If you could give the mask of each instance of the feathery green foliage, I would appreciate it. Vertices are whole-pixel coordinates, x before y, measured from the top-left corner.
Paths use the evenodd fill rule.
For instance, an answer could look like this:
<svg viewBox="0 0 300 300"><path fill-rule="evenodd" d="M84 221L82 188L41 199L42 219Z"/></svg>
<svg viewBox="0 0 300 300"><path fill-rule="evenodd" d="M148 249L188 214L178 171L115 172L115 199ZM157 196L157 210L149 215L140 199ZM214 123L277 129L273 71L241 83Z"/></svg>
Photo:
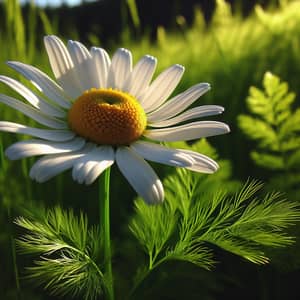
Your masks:
<svg viewBox="0 0 300 300"><path fill-rule="evenodd" d="M295 94L288 91L288 83L280 81L280 78L268 72L264 75L263 82L264 91L252 86L249 91L249 96L247 99L248 108L253 115L240 115L238 118L239 127L249 138L257 143L257 150L253 150L250 154L252 159L257 165L266 169L274 171L271 180L271 185L276 186L280 189L293 193L291 197L296 198L300 191L298 180L300 176L300 108L293 110L293 106L295 98Z"/></svg>
<svg viewBox="0 0 300 300"><path fill-rule="evenodd" d="M254 181L248 182L233 194L239 184L232 182L226 176L221 184L218 177L222 177L222 169L214 175L207 176L194 173L185 169L177 168L175 173L167 177L164 182L166 190L166 201L161 207L149 207L141 201L136 201L136 213L131 220L130 229L139 242L149 258L148 266L137 278L137 286L139 282L139 277L144 278L153 269L168 260L178 260L187 261L206 269L210 269L216 263L210 244L214 245L244 258L254 263L261 264L269 262L262 248L267 246L278 247L289 245L293 242L293 238L284 233L284 229L298 220L300 216L300 212L296 203L285 201L280 193L271 193L264 196L260 194L262 184ZM201 147L202 151L211 153L214 149L204 140L195 144L192 148L196 149Z"/></svg>
<svg viewBox="0 0 300 300"><path fill-rule="evenodd" d="M141 245L148 257L148 265L139 264L130 297L153 270L167 261L185 261L206 269L211 269L216 262L211 248L211 244L258 264L266 263L268 260L263 250L264 246L278 247L290 245L294 239L285 233L285 229L299 219L300 215L297 204L283 200L279 193L273 193L263 196L259 195L262 185L256 182L247 182L242 188L238 182L230 180L231 174L229 164L215 174L210 176L202 175L180 168L175 169L174 173L165 179L166 201L160 206L148 206L141 200L135 201L136 211L129 224L130 230ZM28 268L29 277L49 289L52 294L80 296L84 299L96 299L106 287L106 275L100 270L103 263L103 256L99 251L102 241L98 228L88 229L87 218L82 214L76 218L72 210L65 211L58 207L40 211L28 217L19 217L15 222L26 231L17 242L21 253L38 256L33 266ZM189 147L193 150L201 150L207 154L216 157L216 150L203 139ZM189 148L183 143L175 143L180 147Z"/></svg>
<svg viewBox="0 0 300 300"><path fill-rule="evenodd" d="M205 268L210 268L215 262L209 249L209 243L240 256L252 262L260 264L268 261L261 246L268 246L277 247L291 244L293 239L284 233L283 229L293 223L300 217L300 213L297 209L297 204L283 200L279 193L268 194L263 197L258 198L258 193L263 185L253 181L245 184L240 191L233 196L229 196L224 192L217 190L211 194L204 191L196 190L190 198L181 199L175 195L182 192L179 185L173 187L174 197L168 197L164 208L146 206L140 201L136 202L136 215L133 219L130 228L149 256L149 269L168 259L175 259L186 260ZM186 178L190 174L184 170L180 170L175 176ZM171 220L177 215L178 224L173 224ZM182 201L186 201L188 207L183 209Z"/></svg>
<svg viewBox="0 0 300 300"><path fill-rule="evenodd" d="M16 219L15 223L27 231L25 234L17 240L17 244L21 253L25 254L38 255L39 257L35 262L34 266L28 268L28 278L34 279L35 283L43 285L54 294L62 295L81 296L85 299L96 299L101 294L105 284L105 274L102 273L98 264L101 259L99 252L101 240L99 230L95 229L88 229L87 217L82 214L78 217L75 216L72 210L65 212L59 206L53 209L41 211L40 216L35 215L28 218L20 217Z"/></svg>
<svg viewBox="0 0 300 300"><path fill-rule="evenodd" d="M173 176L168 176L164 182L166 196L166 200L161 207L150 207L146 205L141 201L136 201L136 207L137 213L130 224L130 228L134 235L138 234L138 239L149 255L149 269L153 268L155 262L164 250L168 252L169 250L168 240L172 237L177 228L182 214L187 218L191 212L191 199L200 192L199 185L201 181L201 189L211 192L222 185L228 187L228 194L232 193L239 187L239 183L230 179L231 173L230 162L220 160L222 167L219 172L209 176L188 171L184 169L177 169ZM206 247L201 252L201 247L194 249L186 247L187 237L182 236L181 244L177 244L177 252L174 251L169 253L170 257L184 260L183 257L205 268L210 268L212 262ZM195 151L201 152L213 158L217 158L216 150L203 138L192 146L189 146L183 142L171 143L178 148L183 148ZM176 201L169 201L169 199L176 199ZM181 251L181 255L177 254Z"/></svg>

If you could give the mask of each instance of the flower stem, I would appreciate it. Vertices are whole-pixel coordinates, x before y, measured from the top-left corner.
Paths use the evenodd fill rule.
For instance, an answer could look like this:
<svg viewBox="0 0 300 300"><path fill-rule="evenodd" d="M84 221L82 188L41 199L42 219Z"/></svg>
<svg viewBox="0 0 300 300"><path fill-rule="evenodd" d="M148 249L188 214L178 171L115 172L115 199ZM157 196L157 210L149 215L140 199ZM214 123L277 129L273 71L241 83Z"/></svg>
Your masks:
<svg viewBox="0 0 300 300"><path fill-rule="evenodd" d="M114 300L113 279L112 271L111 254L111 250L110 227L110 201L109 197L110 179L110 168L107 168L104 172L100 178L99 190L100 220L100 224L101 234L103 239L103 243L102 250L104 258L104 272L106 279L105 285L106 287L106 291L107 295L106 296L107 300Z"/></svg>

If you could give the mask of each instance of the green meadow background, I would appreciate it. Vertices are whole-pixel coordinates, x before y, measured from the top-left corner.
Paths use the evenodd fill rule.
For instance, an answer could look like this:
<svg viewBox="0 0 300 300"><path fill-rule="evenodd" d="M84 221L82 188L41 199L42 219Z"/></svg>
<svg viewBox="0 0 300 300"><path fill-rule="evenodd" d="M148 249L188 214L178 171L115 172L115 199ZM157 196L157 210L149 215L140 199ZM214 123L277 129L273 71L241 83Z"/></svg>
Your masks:
<svg viewBox="0 0 300 300"><path fill-rule="evenodd" d="M52 76L47 57L43 47L42 39L45 34L55 34L64 40L71 39L81 40L88 46L104 46L111 55L120 46L131 50L135 61L145 54L150 54L158 58L157 74L165 68L176 63L184 65L187 69L175 92L180 92L199 82L209 82L213 88L196 103L202 104L217 104L225 107L225 114L213 118L230 124L231 131L230 135L208 138L210 144L215 147L219 158L228 162L232 179L243 182L250 178L261 180L266 183L266 191L278 190L284 193L289 200L300 201L300 144L299 140L300 114L296 112L299 107L300 83L300 1L257 1L238 1L226 2L222 0L210 1L153 1L148 0L98 1L83 4L79 7L39 8L32 2L22 7L17 0L5 0L0 3L0 73L20 80L27 85L31 85L4 63L8 60L16 60L34 65ZM17 254L14 238L23 232L12 223L15 217L42 204L49 208L59 203L62 207L86 211L92 224L97 222L97 182L91 186L78 185L72 181L70 171L42 184L33 183L27 175L34 159L10 162L4 157L3 150L13 142L28 137L0 133L0 298L5 300L16 299L58 299L25 280L23 270L31 263L32 258ZM160 273L157 281L153 275L145 285L145 290L149 290L143 299L201 299L194 296L201 291L202 299L298 299L300 292L300 248L297 241L294 245L286 249L270 251L271 262L267 265L257 266L216 248L218 264L211 272L183 263L179 266L186 277L177 276L174 270L177 266L169 264ZM288 150L275 151L260 143L266 136L262 124L252 123L262 135L258 138L241 119L242 115L254 115L249 104L249 89L254 86L264 90L264 75L267 71L277 76L269 85L276 89L279 80L287 83L281 92L283 97L288 90L294 93L294 101L285 110L295 117L295 146ZM113 167L111 192L113 248L124 247L124 251L131 251L124 242L120 243L133 210L133 201L135 194L117 169ZM28 118L0 103L0 119L34 125ZM153 165L162 178L170 173L171 169L158 165ZM1 83L0 93L18 96ZM263 157L252 154L270 150L272 157ZM287 164L290 152L296 156L292 163ZM293 234L300 237L300 230L294 227ZM261 99L252 89L252 98ZM131 268L123 261L119 261L126 268ZM155 296L159 289L162 298Z"/></svg>

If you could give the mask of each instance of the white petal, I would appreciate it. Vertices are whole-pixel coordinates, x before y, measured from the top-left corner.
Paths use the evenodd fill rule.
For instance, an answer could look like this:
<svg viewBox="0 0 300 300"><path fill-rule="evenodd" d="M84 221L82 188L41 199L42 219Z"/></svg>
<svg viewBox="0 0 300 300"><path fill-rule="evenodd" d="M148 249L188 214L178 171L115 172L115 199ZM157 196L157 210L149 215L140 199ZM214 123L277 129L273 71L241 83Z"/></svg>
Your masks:
<svg viewBox="0 0 300 300"><path fill-rule="evenodd" d="M114 151L112 147L106 146L102 146L100 147L96 147L79 160L74 166L72 174L74 180L80 183L84 183L89 184L93 183L96 179L103 171L114 163Z"/></svg>
<svg viewBox="0 0 300 300"><path fill-rule="evenodd" d="M134 67L131 74L127 80L127 81L123 87L123 90L127 91L132 95L133 95L138 99L143 93L148 86L151 80L157 65L157 59L151 56L147 55L140 59Z"/></svg>
<svg viewBox="0 0 300 300"><path fill-rule="evenodd" d="M45 156L39 159L32 167L29 174L31 178L39 182L44 182L59 174L68 169L72 168L75 162L79 159L89 151L89 147L87 144L82 150L69 153L50 155Z"/></svg>
<svg viewBox="0 0 300 300"><path fill-rule="evenodd" d="M185 121L198 118L203 117L219 114L221 114L224 110L224 108L220 106L210 105L205 105L196 107L190 109L179 115L173 118L161 121L151 123L150 121L148 125L152 127L167 127L181 123Z"/></svg>
<svg viewBox="0 0 300 300"><path fill-rule="evenodd" d="M201 96L205 93L210 89L210 85L207 83L200 83L179 94L165 103L160 107L156 110L152 112L147 115L149 121L154 122L163 120L168 119L174 116L183 111L188 107Z"/></svg>
<svg viewBox="0 0 300 300"><path fill-rule="evenodd" d="M89 160L90 155L92 151L96 149L96 144L92 144L89 149L81 159L77 161L76 162L73 167L72 172L72 176L73 180L79 182L79 183L83 183L83 179L81 182L80 179L82 176L82 169ZM88 167L87 165L86 169Z"/></svg>
<svg viewBox="0 0 300 300"><path fill-rule="evenodd" d="M114 150L110 147L100 147L103 148L101 152L98 156L98 161L90 171L85 179L85 184L89 184L93 183L102 172L113 164L115 160L115 155Z"/></svg>
<svg viewBox="0 0 300 300"><path fill-rule="evenodd" d="M108 74L107 85L108 89L109 88L123 89L122 88L126 79L130 74L132 69L132 56L130 51L126 49L122 48L121 48L117 50L113 56Z"/></svg>
<svg viewBox="0 0 300 300"><path fill-rule="evenodd" d="M11 97L1 94L0 95L0 103L3 103L21 112L25 115L31 118L41 124L47 126L51 128L59 129L63 129L67 128L67 126L66 122L57 119L52 117L47 116L43 114L38 110L26 104Z"/></svg>
<svg viewBox="0 0 300 300"><path fill-rule="evenodd" d="M2 82L9 86L23 97L33 106L41 111L45 114L50 116L59 117L63 117L67 114L64 111L57 107L52 106L40 97L36 95L21 83L11 78L4 76L0 76L0 82Z"/></svg>
<svg viewBox="0 0 300 300"><path fill-rule="evenodd" d="M71 105L61 87L56 84L50 77L36 68L32 66L24 64L19 62L10 61L6 63L14 69L20 73L33 83L39 91L40 91L44 94L51 100L60 106L67 109L70 108Z"/></svg>
<svg viewBox="0 0 300 300"><path fill-rule="evenodd" d="M161 203L164 199L164 192L163 187L161 182L151 167L136 153L131 149L127 147L121 147L117 149L116 156L116 161L120 170L125 177L139 195L144 199L146 203L151 204Z"/></svg>
<svg viewBox="0 0 300 300"><path fill-rule="evenodd" d="M169 148L152 143L142 141L138 141L130 145L130 148L134 149L137 153L143 157L144 159L161 163L168 165L179 167L186 167L194 165L194 159L189 155L185 154L181 151L174 149Z"/></svg>
<svg viewBox="0 0 300 300"><path fill-rule="evenodd" d="M74 71L74 65L67 49L61 40L54 35L44 37L44 41L46 49L53 72L56 78L60 85L61 85L68 95L75 99L80 95L81 95L82 91L80 88L80 84L77 75Z"/></svg>
<svg viewBox="0 0 300 300"><path fill-rule="evenodd" d="M73 64L70 56L66 48L60 39L55 36L52 35L44 37L44 41L45 45L49 58L52 69L55 76L56 77L60 77L62 73L63 74L67 73L69 69L73 68Z"/></svg>
<svg viewBox="0 0 300 300"><path fill-rule="evenodd" d="M82 91L88 90L92 88L96 88L98 84L96 68L93 62L92 57L90 53L85 46L78 42L69 40L68 44L68 48L74 65L74 70L78 76Z"/></svg>
<svg viewBox="0 0 300 300"><path fill-rule="evenodd" d="M17 142L6 149L5 153L8 158L12 160L15 160L27 157L40 155L51 154L55 154L68 152L72 152L80 149L85 145L85 140L78 137L74 139L67 142L52 142L40 140L29 140Z"/></svg>
<svg viewBox="0 0 300 300"><path fill-rule="evenodd" d="M52 130L40 129L27 126L11 122L1 121L0 122L0 131L4 131L9 132L23 134L29 135L43 139L51 141L66 141L71 139L74 138L75 134L74 132L67 130Z"/></svg>
<svg viewBox="0 0 300 300"><path fill-rule="evenodd" d="M92 58L96 69L98 82L96 86L96 88L106 88L107 86L107 82L108 70L110 66L111 62L109 56L105 50L101 48L93 47L92 46L91 51Z"/></svg>
<svg viewBox="0 0 300 300"><path fill-rule="evenodd" d="M164 103L174 90L178 84L184 72L184 67L180 65L173 65L161 73L152 83L142 96L141 95L140 101L144 109L147 113L152 111L159 107L160 105Z"/></svg>
<svg viewBox="0 0 300 300"><path fill-rule="evenodd" d="M219 167L217 163L213 160L207 156L190 150L183 149L179 149L177 150L191 156L194 160L194 164L191 166L186 167L187 169L198 172L205 173L213 173L218 170Z"/></svg>
<svg viewBox="0 0 300 300"><path fill-rule="evenodd" d="M148 130L143 135L151 139L159 141L185 141L190 140L217 135L228 133L230 131L229 127L225 123L213 121L201 121L197 122L194 122L187 124L175 127L158 129Z"/></svg>

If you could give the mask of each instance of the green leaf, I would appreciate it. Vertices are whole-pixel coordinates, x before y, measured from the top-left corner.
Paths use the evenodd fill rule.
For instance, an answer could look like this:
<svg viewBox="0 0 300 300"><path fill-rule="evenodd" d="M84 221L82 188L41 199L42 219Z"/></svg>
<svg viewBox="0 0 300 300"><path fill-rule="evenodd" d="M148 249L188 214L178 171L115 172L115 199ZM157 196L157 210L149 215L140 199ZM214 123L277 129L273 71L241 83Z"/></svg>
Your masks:
<svg viewBox="0 0 300 300"><path fill-rule="evenodd" d="M275 106L274 108L276 113L278 113L284 111L290 111L291 104L294 102L295 98L295 93L288 93L288 86L289 85L285 84L286 88L280 93L278 93L274 96L273 100L275 104Z"/></svg>
<svg viewBox="0 0 300 300"><path fill-rule="evenodd" d="M300 130L300 108L298 108L282 125L280 128L279 133L282 137L282 135L289 136L294 134L297 133L299 134Z"/></svg>
<svg viewBox="0 0 300 300"><path fill-rule="evenodd" d="M182 240L177 243L175 247L166 254L165 260L173 260L184 261L189 262L199 267L209 270L214 266L215 262L213 258L213 254L211 250L206 246L202 243L197 243L197 241Z"/></svg>
<svg viewBox="0 0 300 300"><path fill-rule="evenodd" d="M80 296L86 299L93 299L100 296L105 285L105 277L98 265L99 252L101 240L99 230L94 228L88 230L87 217L81 213L77 218L72 210L64 211L59 206L49 210L40 210L39 216L33 215L29 217L18 217L14 223L26 230L25 234L17 240L17 242L20 252L25 254L38 255L34 263L35 265L27 268L28 272L28 278L33 279L35 283L42 285L46 288L53 294L61 295Z"/></svg>
<svg viewBox="0 0 300 300"><path fill-rule="evenodd" d="M281 150L286 153L290 153L299 149L300 149L300 137L295 137L293 136L289 138L286 138L285 142L282 146L282 148Z"/></svg>
<svg viewBox="0 0 300 300"><path fill-rule="evenodd" d="M274 118L272 108L268 100L268 98L262 97L256 98L252 96L247 97L247 102L249 110L253 113L260 116L267 121L272 124L274 123ZM253 87L251 87L250 90L250 96L253 92Z"/></svg>
<svg viewBox="0 0 300 300"><path fill-rule="evenodd" d="M274 170L284 170L285 168L284 158L280 156L272 154L262 153L255 151L254 151L250 153L251 157L255 163L259 166L269 169Z"/></svg>
<svg viewBox="0 0 300 300"><path fill-rule="evenodd" d="M261 185L254 182L250 183L244 186L240 193L237 193L233 202L229 199L225 197L220 197L220 202L221 208L215 207L213 217L207 231L198 237L196 241L207 241L235 254L239 255L255 263L264 263L268 261L263 252L261 246L266 246L279 247L291 244L294 240L284 233L283 229L290 225L299 219L300 215L297 209L297 204L285 201L280 199L281 195L277 193L268 194L262 200L256 197L257 192L261 189ZM247 200L251 200L246 206L244 205Z"/></svg>
<svg viewBox="0 0 300 300"><path fill-rule="evenodd" d="M267 123L259 119L255 118L245 115L242 115L238 116L238 123L240 128L245 132L247 136L254 140L257 140L259 143L259 147L264 148L270 148L273 150L277 150L279 149L277 136L276 133L272 127Z"/></svg>
<svg viewBox="0 0 300 300"><path fill-rule="evenodd" d="M263 85L265 89L267 96L271 97L272 96L276 93L279 86L280 82L280 78L274 75L270 72L266 72L263 79Z"/></svg>
<svg viewBox="0 0 300 300"><path fill-rule="evenodd" d="M256 246L250 242L244 243L246 242L236 239L229 235L212 232L206 238L207 241L211 243L216 245L221 248L236 255L240 256L249 261L256 264L264 264L269 262L269 259L265 255L263 251Z"/></svg>
<svg viewBox="0 0 300 300"><path fill-rule="evenodd" d="M253 86L249 88L249 96L251 100L250 102L253 101L257 102L255 103L259 103L261 102L265 105L267 105L268 104L267 99L265 96L264 92L257 88ZM252 109L252 105L249 105L249 109L251 110ZM250 104L249 102L248 104Z"/></svg>
<svg viewBox="0 0 300 300"><path fill-rule="evenodd" d="M246 101L250 112L257 116L247 115L242 115L238 116L238 125L246 136L250 139L256 142L256 149L253 149L250 153L252 160L259 166L271 170L285 170L285 172L294 171L300 172L299 156L300 146L300 107L293 112L292 105L295 99L295 94L288 91L288 83L280 81L280 78L268 72L264 74L263 83L264 91L260 90L254 86L249 89L249 96Z"/></svg>
<svg viewBox="0 0 300 300"><path fill-rule="evenodd" d="M175 208L167 202L160 206L150 206L145 204L143 200L135 201L136 214L135 218L132 219L129 226L130 230L140 243L149 255L149 268L151 269L154 261L165 247L173 232L175 228L177 221L177 214Z"/></svg>
<svg viewBox="0 0 300 300"><path fill-rule="evenodd" d="M269 261L264 252L265 247L281 247L290 245L295 239L286 233L285 229L300 218L300 211L295 203L284 200L280 194L274 193L261 196L262 184L255 181L246 182L243 187L231 180L230 163L225 160L224 165L226 170L221 169L213 175L206 175L192 172L183 168L173 169L173 173L165 178L164 183L166 197L163 205L153 207L145 205L141 200L136 200L136 210L130 222L130 230L140 244L142 249L149 259L148 266L142 268L143 272L137 272L135 288L146 278L151 271L167 261L172 260L186 261L206 269L211 269L216 262L213 253L212 244L225 250L242 257L254 263L261 264ZM175 147L199 151L216 156L215 150L204 139L190 146L183 143L175 143ZM274 156L276 161L278 156Z"/></svg>
<svg viewBox="0 0 300 300"><path fill-rule="evenodd" d="M262 190L262 184L254 181L248 182L237 192L233 196L229 196L224 190L212 190L208 193L197 181L188 179L190 172L185 174L185 178L192 185L187 189L183 187L178 201L178 195L179 183L167 187L174 192L168 191L166 201L168 205L161 207L155 207L163 213L155 213L155 224L164 224L164 226L152 224L143 217L154 209L145 205L142 210L137 210L133 220L135 227L134 234L142 244L145 252L154 258L149 270L168 260L180 260L187 261L209 270L214 264L213 252L208 245L213 244L255 263L265 263L269 261L264 252L264 247L280 247L289 245L294 242L294 238L285 233L284 229L300 219L300 212L297 204L282 199L282 195L278 193L273 193L262 196L258 193ZM176 218L177 225L172 223L171 229L165 228L167 219L171 222L170 215L166 211L166 207L173 207L172 211L176 211L176 207L180 210ZM181 182L181 169L177 169L175 174L169 176L165 181L175 183L178 178ZM155 244L161 245L159 255L152 255ZM136 234L139 230L148 234ZM182 206L181 202L188 202L186 206ZM154 234L150 234L153 229Z"/></svg>

